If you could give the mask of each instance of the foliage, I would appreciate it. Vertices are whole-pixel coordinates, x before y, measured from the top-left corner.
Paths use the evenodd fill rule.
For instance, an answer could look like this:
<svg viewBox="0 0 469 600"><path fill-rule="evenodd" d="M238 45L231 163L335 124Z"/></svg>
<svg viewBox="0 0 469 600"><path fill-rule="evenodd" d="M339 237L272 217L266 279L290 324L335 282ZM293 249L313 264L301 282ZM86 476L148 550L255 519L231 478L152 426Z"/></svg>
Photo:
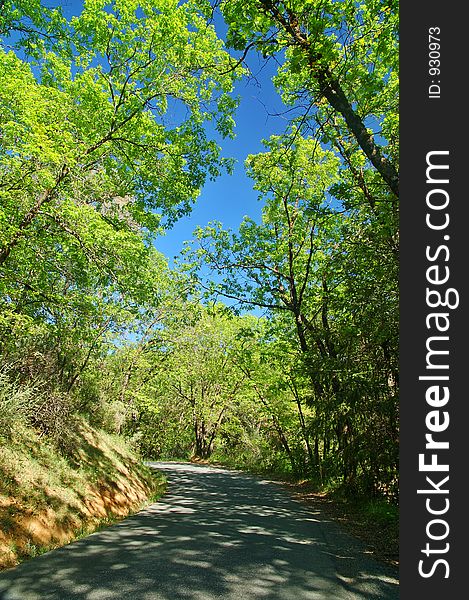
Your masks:
<svg viewBox="0 0 469 600"><path fill-rule="evenodd" d="M398 197L398 171L396 166L398 154L397 116L398 106L398 5L394 0L333 1L294 0L287 3L276 0L224 0L222 10L229 27L227 42L237 49L255 47L266 57L275 57L280 64L275 81L286 103L297 107L298 122L320 136L323 143L331 144L343 155L347 168L361 188L382 193L383 182L391 194L391 199Z"/></svg>
<svg viewBox="0 0 469 600"><path fill-rule="evenodd" d="M196 3L149 0L138 2L85 2L81 14L66 21L59 8L49 9L34 1L3 3L2 7L0 66L0 349L5 363L13 364L22 381L39 379L56 398L71 391L108 352L119 336L132 334L143 314L157 308L168 278L166 260L153 248L154 237L189 210L206 178L213 178L230 165L206 131L208 122L220 136L232 136L232 114L237 102L229 95L237 75L234 63ZM81 397L81 408L93 411L89 401Z"/></svg>
<svg viewBox="0 0 469 600"><path fill-rule="evenodd" d="M51 443L69 457L79 413L94 425L125 437L146 456L221 461L239 467L312 479L319 486L396 500L398 459L398 118L397 4L392 0L330 1L225 0L221 2L160 0L85 0L81 13L67 21L60 8L48 8L36 0L3 1L0 27L0 423L6 444L17 427L32 427L41 447ZM226 230L220 222L197 227L194 244L187 244L176 270L155 248L157 237L190 211L206 181L233 167L223 156L216 140L234 135L234 112L239 101L231 95L249 52L279 64L274 83L286 106L290 120L284 134L264 140L264 151L247 157L245 167L262 204L262 220L244 219L237 232ZM226 43L238 58L230 55L213 27L213 14L219 9L227 25Z"/></svg>
<svg viewBox="0 0 469 600"><path fill-rule="evenodd" d="M17 424L25 423L31 417L33 412L32 399L37 391L31 386L22 388L16 385L12 379L8 369L4 366L0 372L0 435L4 438L10 435Z"/></svg>
<svg viewBox="0 0 469 600"><path fill-rule="evenodd" d="M255 368L256 393L274 417L276 412L268 396L278 402L285 388L298 413L296 438L280 420L274 423L294 471L316 477L321 481L345 482L348 488L395 497L398 460L397 453L397 326L398 302L396 290L397 274L395 256L388 237L381 234L378 218L363 208L346 209L334 193L341 175L337 158L331 151L322 149L316 140L304 139L295 132L295 141L277 137L266 142L267 152L249 157L246 164L263 204L262 224L246 218L237 233L225 231L216 223L198 231L199 248L187 250L188 270L210 294L220 294L237 301L243 306L255 306L267 309L271 326L269 342L259 345L270 356L268 372ZM275 370L271 347L281 359L281 369ZM200 279L207 269L200 269L205 263L210 269L207 279Z"/></svg>

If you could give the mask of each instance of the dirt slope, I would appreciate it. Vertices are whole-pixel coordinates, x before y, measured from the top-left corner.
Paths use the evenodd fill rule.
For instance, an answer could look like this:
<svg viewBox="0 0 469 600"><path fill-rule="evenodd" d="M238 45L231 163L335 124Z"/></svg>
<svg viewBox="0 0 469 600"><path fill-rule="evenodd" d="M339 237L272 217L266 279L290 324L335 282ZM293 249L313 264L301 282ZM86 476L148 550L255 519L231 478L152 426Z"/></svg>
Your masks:
<svg viewBox="0 0 469 600"><path fill-rule="evenodd" d="M156 477L124 443L120 438L92 428L83 419L77 419L77 425L65 451L60 452L44 439L40 439L32 428L19 428L8 440L0 439L0 569L13 566L26 558L33 557L59 545L65 544L79 536L92 531L102 525L123 517L137 510L149 499L155 498L163 489L163 479Z"/></svg>

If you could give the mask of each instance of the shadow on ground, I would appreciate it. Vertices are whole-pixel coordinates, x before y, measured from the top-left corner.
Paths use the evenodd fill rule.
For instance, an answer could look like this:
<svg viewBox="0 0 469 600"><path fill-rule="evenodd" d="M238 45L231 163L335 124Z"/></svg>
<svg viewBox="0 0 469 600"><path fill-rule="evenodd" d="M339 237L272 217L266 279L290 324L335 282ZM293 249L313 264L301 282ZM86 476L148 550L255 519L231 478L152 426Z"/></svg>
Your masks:
<svg viewBox="0 0 469 600"><path fill-rule="evenodd" d="M341 531L337 525L291 499L288 493L265 481L227 470L187 464L155 463L169 478L168 492L159 502L118 524L0 574L0 600L103 600L131 598L135 600L252 600L350 600L361 599L398 600L397 571L375 561L364 553L364 546Z"/></svg>

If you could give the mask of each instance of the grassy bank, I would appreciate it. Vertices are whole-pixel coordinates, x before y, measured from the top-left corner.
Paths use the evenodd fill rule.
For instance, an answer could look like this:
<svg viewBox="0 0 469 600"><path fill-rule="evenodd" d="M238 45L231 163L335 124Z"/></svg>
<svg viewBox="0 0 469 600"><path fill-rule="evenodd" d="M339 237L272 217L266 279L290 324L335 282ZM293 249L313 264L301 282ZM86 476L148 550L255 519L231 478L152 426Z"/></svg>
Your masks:
<svg viewBox="0 0 469 600"><path fill-rule="evenodd" d="M140 457L133 453L121 438L91 427L84 419L76 416L74 430L69 430L65 439L61 440L60 449L38 433L34 428L19 423L9 432L8 436L0 437L0 568L11 567L27 558L33 557L55 547L65 544L106 524L120 519L137 510L147 502L160 496L164 490L164 477L156 474L142 464Z"/></svg>

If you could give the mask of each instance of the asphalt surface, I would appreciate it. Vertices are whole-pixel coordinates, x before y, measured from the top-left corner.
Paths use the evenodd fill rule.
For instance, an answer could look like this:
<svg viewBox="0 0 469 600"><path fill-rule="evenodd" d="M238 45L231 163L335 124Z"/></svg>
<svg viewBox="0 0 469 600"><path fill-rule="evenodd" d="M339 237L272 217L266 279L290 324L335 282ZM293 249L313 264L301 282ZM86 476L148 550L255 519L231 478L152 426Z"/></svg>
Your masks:
<svg viewBox="0 0 469 600"><path fill-rule="evenodd" d="M215 600L356 600L361 599L398 600L397 571L371 559L361 543L346 534L334 523L295 500L281 486L234 471L182 463L151 463L168 475L168 491L159 502L115 525L61 548L28 561L15 568L0 573L0 600Z"/></svg>

